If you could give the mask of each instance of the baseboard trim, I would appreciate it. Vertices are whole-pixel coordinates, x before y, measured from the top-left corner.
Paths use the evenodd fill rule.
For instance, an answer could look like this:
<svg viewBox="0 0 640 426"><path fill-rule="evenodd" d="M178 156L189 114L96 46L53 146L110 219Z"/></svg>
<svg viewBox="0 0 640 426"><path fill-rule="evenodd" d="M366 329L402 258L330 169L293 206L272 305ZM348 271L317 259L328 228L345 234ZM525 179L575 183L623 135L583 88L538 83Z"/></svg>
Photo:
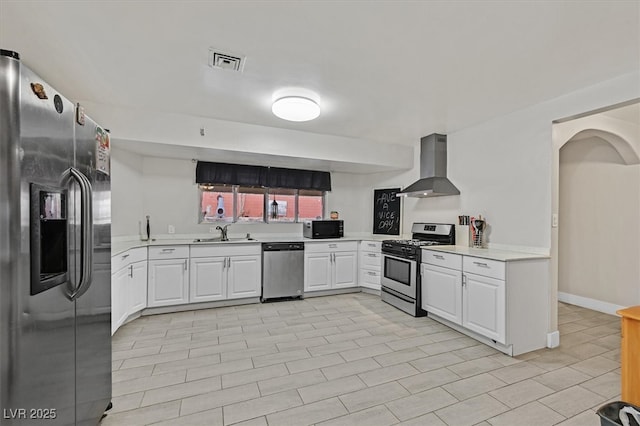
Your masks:
<svg viewBox="0 0 640 426"><path fill-rule="evenodd" d="M380 296L381 292L379 289L374 289L362 286L360 287L361 291L361 292L371 294Z"/></svg>
<svg viewBox="0 0 640 426"><path fill-rule="evenodd" d="M617 315L616 311L627 307L598 300L570 294L562 292L558 292L558 301L574 305L593 310L612 315Z"/></svg>

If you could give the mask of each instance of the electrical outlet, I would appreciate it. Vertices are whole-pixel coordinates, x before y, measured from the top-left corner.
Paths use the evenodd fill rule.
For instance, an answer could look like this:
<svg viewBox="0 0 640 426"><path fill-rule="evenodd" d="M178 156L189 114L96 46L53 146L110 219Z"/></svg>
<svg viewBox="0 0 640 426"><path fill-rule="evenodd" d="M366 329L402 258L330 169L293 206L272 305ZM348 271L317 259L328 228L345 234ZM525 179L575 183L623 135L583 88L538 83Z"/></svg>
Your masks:
<svg viewBox="0 0 640 426"><path fill-rule="evenodd" d="M558 227L558 214L552 214L552 227L554 228Z"/></svg>
<svg viewBox="0 0 640 426"><path fill-rule="evenodd" d="M175 226L171 225L168 225L168 234L175 234Z"/></svg>

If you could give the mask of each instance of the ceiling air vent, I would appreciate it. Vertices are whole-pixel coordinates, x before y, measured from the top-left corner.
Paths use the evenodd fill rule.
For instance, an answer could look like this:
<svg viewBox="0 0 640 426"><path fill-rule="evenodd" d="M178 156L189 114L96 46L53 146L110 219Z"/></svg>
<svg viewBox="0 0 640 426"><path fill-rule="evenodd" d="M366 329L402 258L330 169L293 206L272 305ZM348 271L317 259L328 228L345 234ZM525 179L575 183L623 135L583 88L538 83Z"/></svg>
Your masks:
<svg viewBox="0 0 640 426"><path fill-rule="evenodd" d="M209 49L209 66L216 68L242 72L244 67L245 57L240 55L225 53L215 49Z"/></svg>

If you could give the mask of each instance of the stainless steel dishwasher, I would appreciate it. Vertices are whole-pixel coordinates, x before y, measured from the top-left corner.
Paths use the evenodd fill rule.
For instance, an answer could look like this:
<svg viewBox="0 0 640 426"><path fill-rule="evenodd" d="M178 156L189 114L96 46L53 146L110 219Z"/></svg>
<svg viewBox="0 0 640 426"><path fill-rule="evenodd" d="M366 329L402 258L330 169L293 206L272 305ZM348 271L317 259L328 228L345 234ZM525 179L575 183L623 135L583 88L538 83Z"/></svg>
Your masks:
<svg viewBox="0 0 640 426"><path fill-rule="evenodd" d="M276 243L262 243L262 293L261 300L281 298L303 297L304 279L304 243L300 242L280 242Z"/></svg>

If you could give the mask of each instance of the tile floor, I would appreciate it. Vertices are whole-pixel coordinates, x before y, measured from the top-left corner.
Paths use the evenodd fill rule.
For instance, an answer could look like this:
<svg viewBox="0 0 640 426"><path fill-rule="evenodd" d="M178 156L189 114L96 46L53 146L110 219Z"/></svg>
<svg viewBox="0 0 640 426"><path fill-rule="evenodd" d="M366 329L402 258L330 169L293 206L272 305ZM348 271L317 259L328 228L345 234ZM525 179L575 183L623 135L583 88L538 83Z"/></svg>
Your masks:
<svg viewBox="0 0 640 426"><path fill-rule="evenodd" d="M536 351L513 358L500 353L430 319L413 318L364 292L293 301L239 306L142 317L122 327L113 338L113 408L101 425L323 425L468 425L585 426L601 424L595 410L603 404L620 398L619 318L565 304L559 304L560 348Z"/></svg>

